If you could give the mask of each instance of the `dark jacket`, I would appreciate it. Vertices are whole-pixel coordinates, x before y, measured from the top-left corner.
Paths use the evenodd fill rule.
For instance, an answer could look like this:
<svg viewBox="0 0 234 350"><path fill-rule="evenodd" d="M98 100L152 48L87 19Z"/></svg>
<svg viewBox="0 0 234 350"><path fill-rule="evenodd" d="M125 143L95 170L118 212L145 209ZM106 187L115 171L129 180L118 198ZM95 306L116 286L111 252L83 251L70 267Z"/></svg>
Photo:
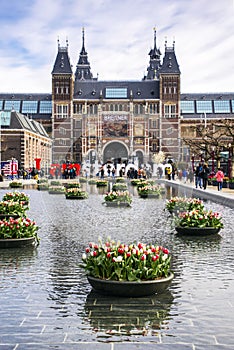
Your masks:
<svg viewBox="0 0 234 350"><path fill-rule="evenodd" d="M209 168L207 166L203 166L203 169L201 173L201 177L204 179L208 179L208 176L210 172Z"/></svg>

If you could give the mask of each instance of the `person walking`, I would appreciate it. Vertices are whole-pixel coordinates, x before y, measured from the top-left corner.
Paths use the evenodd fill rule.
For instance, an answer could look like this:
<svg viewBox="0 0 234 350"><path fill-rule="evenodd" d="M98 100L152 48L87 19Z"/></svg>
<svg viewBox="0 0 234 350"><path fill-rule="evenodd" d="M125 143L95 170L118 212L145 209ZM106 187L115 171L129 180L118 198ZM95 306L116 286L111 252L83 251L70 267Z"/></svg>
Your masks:
<svg viewBox="0 0 234 350"><path fill-rule="evenodd" d="M224 174L222 170L220 169L222 168L218 168L218 170L215 175L215 177L217 181L217 185L218 191L221 191L223 186L223 182Z"/></svg>
<svg viewBox="0 0 234 350"><path fill-rule="evenodd" d="M182 178L184 183L188 182L187 181L187 179L188 173L186 169L183 169L182 172Z"/></svg>
<svg viewBox="0 0 234 350"><path fill-rule="evenodd" d="M202 174L203 168L201 163L199 163L195 170L195 185L197 189L198 185L201 189L202 187Z"/></svg>
<svg viewBox="0 0 234 350"><path fill-rule="evenodd" d="M207 164L205 163L204 162L203 168L201 174L201 176L203 184L203 189L205 190L207 186L208 180L208 176L210 172Z"/></svg>

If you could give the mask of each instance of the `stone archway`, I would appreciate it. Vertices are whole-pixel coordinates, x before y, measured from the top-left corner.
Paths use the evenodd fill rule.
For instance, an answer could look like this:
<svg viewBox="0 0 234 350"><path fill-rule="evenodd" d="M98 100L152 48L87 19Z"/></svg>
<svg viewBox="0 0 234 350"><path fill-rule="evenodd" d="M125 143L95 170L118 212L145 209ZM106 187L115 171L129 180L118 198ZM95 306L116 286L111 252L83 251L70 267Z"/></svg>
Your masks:
<svg viewBox="0 0 234 350"><path fill-rule="evenodd" d="M136 150L136 155L138 159L139 168L144 162L144 159L143 152L138 150L137 152Z"/></svg>
<svg viewBox="0 0 234 350"><path fill-rule="evenodd" d="M123 143L114 141L115 142L112 142L107 145L106 146L103 152L103 163L105 163L109 160L117 160L115 159L127 160L128 158L128 150L126 146Z"/></svg>

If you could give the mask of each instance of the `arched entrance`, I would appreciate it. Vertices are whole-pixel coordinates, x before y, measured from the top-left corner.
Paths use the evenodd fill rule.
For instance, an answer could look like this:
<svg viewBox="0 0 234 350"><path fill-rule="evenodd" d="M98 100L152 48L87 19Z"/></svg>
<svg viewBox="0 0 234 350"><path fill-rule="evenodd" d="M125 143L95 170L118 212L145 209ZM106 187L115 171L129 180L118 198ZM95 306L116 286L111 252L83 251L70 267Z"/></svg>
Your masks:
<svg viewBox="0 0 234 350"><path fill-rule="evenodd" d="M103 163L105 163L109 160L113 160L111 161L118 159L123 161L128 159L128 152L127 147L123 144L119 142L110 142L105 148L103 152Z"/></svg>
<svg viewBox="0 0 234 350"><path fill-rule="evenodd" d="M140 168L143 163L144 157L143 156L143 152L141 151L136 151L136 155L138 159L138 163Z"/></svg>

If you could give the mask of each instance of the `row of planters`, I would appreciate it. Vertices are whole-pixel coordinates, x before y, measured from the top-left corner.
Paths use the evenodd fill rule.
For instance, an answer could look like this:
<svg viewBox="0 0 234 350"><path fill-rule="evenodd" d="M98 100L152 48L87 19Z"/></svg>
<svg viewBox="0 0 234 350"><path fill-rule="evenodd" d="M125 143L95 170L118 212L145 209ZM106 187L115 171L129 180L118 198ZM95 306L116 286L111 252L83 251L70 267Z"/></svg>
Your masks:
<svg viewBox="0 0 234 350"><path fill-rule="evenodd" d="M171 199L166 201L165 209L171 214L173 215L172 219L175 230L180 234L193 235L203 235L216 234L224 227L223 224L221 215L217 212L211 210L207 210L204 206L204 202L199 199L195 198L177 197L172 197Z"/></svg>
<svg viewBox="0 0 234 350"><path fill-rule="evenodd" d="M131 181L131 185L137 187L138 195L142 198L158 198L163 194L165 193L165 188L162 187L162 186L155 184L156 183L152 180L142 179L143 178L139 179L132 179Z"/></svg>
<svg viewBox="0 0 234 350"><path fill-rule="evenodd" d="M88 198L88 196L87 192L80 189L81 185L79 182L62 183L59 181L51 181L50 183L46 180L42 179L44 180L38 180L38 190L43 191L48 191L49 194L61 194L65 195L66 199L83 199Z"/></svg>
<svg viewBox="0 0 234 350"><path fill-rule="evenodd" d="M73 183L69 183L65 185L65 195L66 199L87 199L88 197L88 193L80 188L81 186L79 182L75 182Z"/></svg>
<svg viewBox="0 0 234 350"><path fill-rule="evenodd" d="M0 202L0 248L8 248L19 247L23 246L34 245L34 246L39 244L39 239L37 233L39 228L34 221L27 217L26 213L29 208L29 196L24 193L15 191L16 192L9 192L5 194Z"/></svg>
<svg viewBox="0 0 234 350"><path fill-rule="evenodd" d="M224 177L223 182L223 186L221 187L225 188L234 189L234 178L229 179L228 177ZM208 184L212 186L216 186L216 188L218 184L216 178L212 178L212 177L208 179Z"/></svg>

